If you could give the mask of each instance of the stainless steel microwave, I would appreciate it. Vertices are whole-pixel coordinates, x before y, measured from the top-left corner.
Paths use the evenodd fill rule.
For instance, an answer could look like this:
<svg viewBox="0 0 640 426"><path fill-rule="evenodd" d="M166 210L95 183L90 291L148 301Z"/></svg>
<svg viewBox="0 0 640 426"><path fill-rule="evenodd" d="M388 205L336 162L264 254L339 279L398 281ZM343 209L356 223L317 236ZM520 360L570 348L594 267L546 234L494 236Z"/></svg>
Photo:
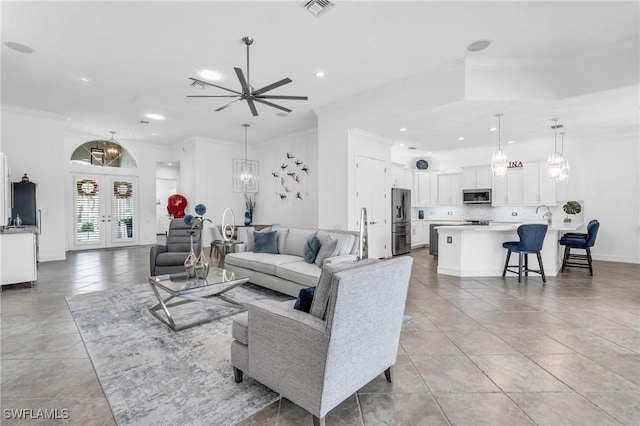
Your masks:
<svg viewBox="0 0 640 426"><path fill-rule="evenodd" d="M463 204L490 204L492 201L492 189L464 189L463 192Z"/></svg>

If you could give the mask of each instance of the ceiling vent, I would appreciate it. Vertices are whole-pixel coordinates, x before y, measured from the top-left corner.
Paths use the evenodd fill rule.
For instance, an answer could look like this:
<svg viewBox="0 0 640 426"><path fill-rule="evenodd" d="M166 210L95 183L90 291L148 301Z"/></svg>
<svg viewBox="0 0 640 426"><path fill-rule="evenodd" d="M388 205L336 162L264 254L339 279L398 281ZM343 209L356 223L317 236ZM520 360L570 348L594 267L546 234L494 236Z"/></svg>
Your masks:
<svg viewBox="0 0 640 426"><path fill-rule="evenodd" d="M303 6L311 13L315 16L318 16L323 13L330 8L334 6L332 2L328 0L310 0Z"/></svg>

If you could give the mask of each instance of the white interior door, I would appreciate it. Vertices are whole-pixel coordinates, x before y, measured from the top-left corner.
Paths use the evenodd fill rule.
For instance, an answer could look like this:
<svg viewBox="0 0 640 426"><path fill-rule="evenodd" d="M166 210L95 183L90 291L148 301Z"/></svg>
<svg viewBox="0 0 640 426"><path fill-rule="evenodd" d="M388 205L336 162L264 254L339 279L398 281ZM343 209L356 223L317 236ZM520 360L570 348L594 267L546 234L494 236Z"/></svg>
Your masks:
<svg viewBox="0 0 640 426"><path fill-rule="evenodd" d="M388 224L386 218L388 212L390 208L386 195L385 172L385 163L381 160L360 156L356 156L355 179L355 197L356 203L355 208L356 216L356 220L359 221L361 208L363 207L367 208L368 228L368 238L369 258L378 258L387 256ZM359 226L359 222L355 225Z"/></svg>
<svg viewBox="0 0 640 426"><path fill-rule="evenodd" d="M156 202L157 234L165 234L167 231L171 217L168 213L167 208L167 201L169 196L172 195L177 194L178 182L176 179L170 179L158 178L156 181Z"/></svg>
<svg viewBox="0 0 640 426"><path fill-rule="evenodd" d="M138 244L137 230L137 179L133 177L83 174L78 174L73 177L74 209L75 214L74 229L74 249L91 249Z"/></svg>

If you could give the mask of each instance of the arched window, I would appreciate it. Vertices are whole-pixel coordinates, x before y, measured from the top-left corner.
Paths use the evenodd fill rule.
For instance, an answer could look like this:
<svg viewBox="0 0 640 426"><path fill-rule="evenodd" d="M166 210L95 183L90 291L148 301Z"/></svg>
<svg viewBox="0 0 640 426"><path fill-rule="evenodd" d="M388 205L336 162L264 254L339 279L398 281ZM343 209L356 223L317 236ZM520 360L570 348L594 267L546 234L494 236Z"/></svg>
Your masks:
<svg viewBox="0 0 640 426"><path fill-rule="evenodd" d="M113 139L108 141L102 140L96 140L87 142L78 147L73 153L70 160L70 164L93 165L108 167L137 168L137 164L132 154L125 148L119 144Z"/></svg>

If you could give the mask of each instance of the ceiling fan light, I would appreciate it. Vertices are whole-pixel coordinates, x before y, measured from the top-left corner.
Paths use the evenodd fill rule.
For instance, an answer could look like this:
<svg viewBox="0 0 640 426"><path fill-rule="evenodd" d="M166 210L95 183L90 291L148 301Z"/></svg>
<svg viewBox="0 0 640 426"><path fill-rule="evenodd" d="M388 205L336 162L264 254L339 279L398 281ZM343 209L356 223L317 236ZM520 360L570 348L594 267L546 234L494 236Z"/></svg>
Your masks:
<svg viewBox="0 0 640 426"><path fill-rule="evenodd" d="M215 70L209 69L202 69L196 72L196 74L201 78L205 80L212 81L220 81L224 79L224 75L220 72Z"/></svg>

